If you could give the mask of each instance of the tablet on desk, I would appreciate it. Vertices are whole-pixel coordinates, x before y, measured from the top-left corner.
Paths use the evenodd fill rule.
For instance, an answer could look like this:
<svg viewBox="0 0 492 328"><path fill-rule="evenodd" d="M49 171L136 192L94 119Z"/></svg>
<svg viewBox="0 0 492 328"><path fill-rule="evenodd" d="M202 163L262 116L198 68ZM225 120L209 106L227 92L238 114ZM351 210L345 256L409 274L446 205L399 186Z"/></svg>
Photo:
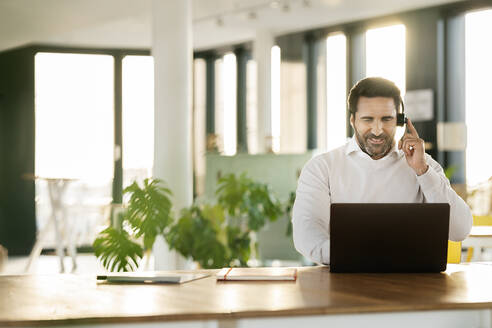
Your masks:
<svg viewBox="0 0 492 328"><path fill-rule="evenodd" d="M203 278L209 276L208 274L184 273L176 273L162 272L157 271L153 272L133 272L117 273L113 273L102 275L98 275L97 278L98 281L102 281L110 283L160 283L179 284Z"/></svg>
<svg viewBox="0 0 492 328"><path fill-rule="evenodd" d="M440 272L446 270L449 227L449 221L450 205L445 203L407 203L403 204L375 203L331 203L330 218L330 272Z"/></svg>

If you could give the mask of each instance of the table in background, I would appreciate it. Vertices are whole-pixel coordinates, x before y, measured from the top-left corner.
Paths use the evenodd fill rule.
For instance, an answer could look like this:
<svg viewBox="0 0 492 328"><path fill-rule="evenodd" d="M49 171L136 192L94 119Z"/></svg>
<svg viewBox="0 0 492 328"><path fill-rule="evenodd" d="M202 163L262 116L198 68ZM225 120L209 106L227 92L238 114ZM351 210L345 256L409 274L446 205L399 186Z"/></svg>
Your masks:
<svg viewBox="0 0 492 328"><path fill-rule="evenodd" d="M0 277L0 326L57 326L62 325L154 327L330 327L334 326L355 327L473 327L491 327L492 291L492 266L481 264L448 265L446 273L435 274L332 274L327 267L300 267L296 282L216 282L213 276L180 285L125 285L97 284L95 276L79 276L71 274L8 276ZM213 275L217 270L201 270L207 272Z"/></svg>
<svg viewBox="0 0 492 328"><path fill-rule="evenodd" d="M473 247L473 259L478 261L482 260L482 248L492 248L492 226L473 226L469 235L462 243L462 247Z"/></svg>
<svg viewBox="0 0 492 328"><path fill-rule="evenodd" d="M53 226L55 232L56 242L56 252L60 260L60 271L65 272L64 259L64 241L66 242L68 251L72 258L72 270L75 270L76 266L76 251L75 240L70 235L70 229L68 228L67 215L66 209L63 202L67 186L77 179L63 178L36 177L29 177L35 180L42 180L47 182L51 208L52 213L42 229L36 234L36 241L31 252L26 266L25 271L28 272L34 260L38 258L41 252L44 240L51 227ZM64 228L62 232L61 225Z"/></svg>

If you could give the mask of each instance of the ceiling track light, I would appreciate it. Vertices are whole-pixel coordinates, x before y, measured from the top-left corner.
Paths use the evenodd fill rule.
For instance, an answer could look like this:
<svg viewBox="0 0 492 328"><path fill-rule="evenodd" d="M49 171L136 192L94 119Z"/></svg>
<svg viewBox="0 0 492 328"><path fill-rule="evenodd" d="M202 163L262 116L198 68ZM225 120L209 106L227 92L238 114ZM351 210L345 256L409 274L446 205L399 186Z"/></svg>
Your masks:
<svg viewBox="0 0 492 328"><path fill-rule="evenodd" d="M258 12L262 10L270 8L274 9L278 9L285 13L291 12L293 3L297 4L297 3L306 8L312 6L313 0L269 0L259 4L251 6L246 6L242 7L236 2L233 9L225 11L224 12L198 18L193 20L194 23L198 22L207 21L214 21L217 26L220 27L224 26L225 22L224 17L242 15L251 21L258 19ZM331 1L342 1L340 0L331 0ZM325 0L326 1L330 1L330 0Z"/></svg>

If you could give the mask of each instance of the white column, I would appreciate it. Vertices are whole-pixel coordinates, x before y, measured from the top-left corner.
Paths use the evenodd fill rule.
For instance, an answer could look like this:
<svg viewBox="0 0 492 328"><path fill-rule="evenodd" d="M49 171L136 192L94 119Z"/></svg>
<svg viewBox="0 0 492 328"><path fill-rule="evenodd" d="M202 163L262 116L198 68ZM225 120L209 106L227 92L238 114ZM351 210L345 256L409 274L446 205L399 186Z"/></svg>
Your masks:
<svg viewBox="0 0 492 328"><path fill-rule="evenodd" d="M274 37L271 31L267 30L258 30L256 34L256 38L254 42L254 59L257 64L257 79L258 121L258 135L257 139L258 145L258 153L264 153L271 145L272 130L271 111L271 49L274 45Z"/></svg>
<svg viewBox="0 0 492 328"><path fill-rule="evenodd" d="M192 66L192 25L191 0L153 0L152 5L152 54L154 58L155 86L155 113L154 168L153 177L165 180L173 193L175 213L179 213L180 209L191 204L193 195L191 130L192 116L191 104ZM154 245L155 269L173 269L178 268L179 264L178 256L173 252L169 252L162 239Z"/></svg>

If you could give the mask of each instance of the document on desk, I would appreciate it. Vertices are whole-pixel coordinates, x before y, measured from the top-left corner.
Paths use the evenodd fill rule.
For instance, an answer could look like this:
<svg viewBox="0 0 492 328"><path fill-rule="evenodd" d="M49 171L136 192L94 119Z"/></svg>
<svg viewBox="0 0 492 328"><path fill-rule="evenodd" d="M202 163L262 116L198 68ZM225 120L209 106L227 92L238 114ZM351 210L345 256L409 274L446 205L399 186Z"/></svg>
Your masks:
<svg viewBox="0 0 492 328"><path fill-rule="evenodd" d="M111 283L160 283L179 284L203 278L209 276L208 274L186 273L174 273L154 271L155 272L135 272L115 273L111 273L103 275L97 275L97 280L106 282Z"/></svg>
<svg viewBox="0 0 492 328"><path fill-rule="evenodd" d="M216 275L216 280L226 281L231 280L242 281L246 281L250 280L255 281L262 281L260 280L269 281L295 281L297 277L297 269L295 268L264 267L260 268L224 268L219 271Z"/></svg>

